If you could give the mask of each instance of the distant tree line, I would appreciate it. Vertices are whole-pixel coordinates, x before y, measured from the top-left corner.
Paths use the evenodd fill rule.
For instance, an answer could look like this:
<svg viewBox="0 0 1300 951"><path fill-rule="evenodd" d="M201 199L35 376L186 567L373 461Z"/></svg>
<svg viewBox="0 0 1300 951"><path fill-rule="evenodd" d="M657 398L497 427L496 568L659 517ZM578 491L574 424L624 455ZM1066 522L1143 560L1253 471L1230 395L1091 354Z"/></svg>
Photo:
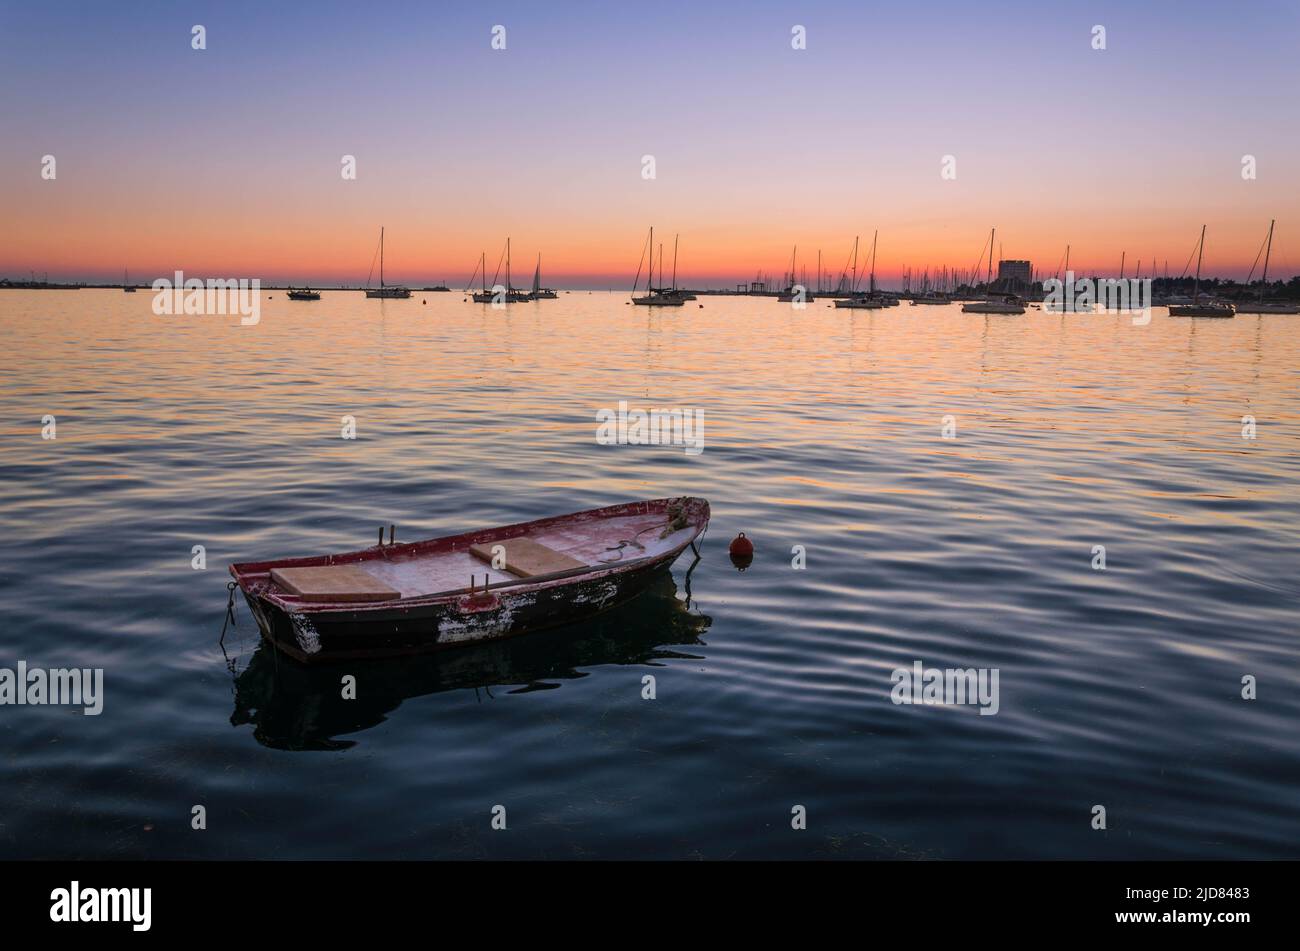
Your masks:
<svg viewBox="0 0 1300 951"><path fill-rule="evenodd" d="M1268 281L1266 288L1261 281L1242 283L1234 280L1202 277L1200 281L1200 290L1202 294L1227 300L1251 300L1260 298L1260 289L1264 288L1264 300L1300 300L1300 274L1287 281ZM1195 277L1188 276L1179 278L1155 278L1152 282L1152 295L1162 297L1191 296L1195 287ZM962 284L956 289L958 294L1009 293L1024 293L1026 289L1021 281L994 280L991 285L981 282L974 285ZM1032 293L1042 293L1043 283L1037 282L1028 290ZM1097 279L1102 280L1109 276L1096 275Z"/></svg>

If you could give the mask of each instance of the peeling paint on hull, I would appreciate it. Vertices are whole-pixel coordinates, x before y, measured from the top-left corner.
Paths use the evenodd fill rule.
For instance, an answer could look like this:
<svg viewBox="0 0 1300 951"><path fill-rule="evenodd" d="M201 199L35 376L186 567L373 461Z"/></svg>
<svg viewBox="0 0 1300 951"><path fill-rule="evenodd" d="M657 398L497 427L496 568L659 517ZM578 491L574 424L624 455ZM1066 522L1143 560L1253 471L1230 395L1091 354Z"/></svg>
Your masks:
<svg viewBox="0 0 1300 951"><path fill-rule="evenodd" d="M423 606L381 620L335 619L318 614L308 621L244 592L264 637L284 653L304 663L427 653L510 637L554 627L581 622L633 598L650 586L658 575L669 570L672 558L661 562L626 572L618 578L586 581L513 596L504 593L496 607L465 614L454 600Z"/></svg>

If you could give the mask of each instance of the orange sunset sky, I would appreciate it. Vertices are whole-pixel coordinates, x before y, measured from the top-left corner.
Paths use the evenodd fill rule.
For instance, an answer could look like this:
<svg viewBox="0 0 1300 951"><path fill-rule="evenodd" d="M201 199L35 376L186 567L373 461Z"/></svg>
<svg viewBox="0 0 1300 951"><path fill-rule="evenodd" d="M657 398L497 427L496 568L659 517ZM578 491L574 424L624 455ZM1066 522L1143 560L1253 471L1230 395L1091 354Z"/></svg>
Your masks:
<svg viewBox="0 0 1300 951"><path fill-rule="evenodd" d="M843 268L855 236L880 231L878 277L896 283L903 268L972 267L993 225L1002 257L1027 258L1050 275L1069 242L1074 269L1107 273L1156 261L1179 274L1206 223L1206 274L1244 278L1274 217L1278 222L1270 276L1300 273L1300 123L1296 122L1295 4L1120 4L944 3L884 12L849 3L747 5L729 12L670 2L638 12L597 4L440 8L415 3L379 17L348 4L323 4L300 14L243 2L186 6L144 3L118 10L91 3L15 11L0 41L4 136L0 143L0 277L117 281L126 267L138 282L173 272L324 284L365 282L382 224L389 282L465 284L483 250L493 270L506 235L512 237L515 283L527 282L539 251L548 285L629 285L649 225L668 248L680 233L679 283L718 287L787 270L793 244L811 281L819 248L827 272ZM793 24L806 28L807 49L791 49ZM195 23L206 26L206 50L190 47ZM340 175L343 155L356 156L356 181ZM1093 50L1091 29L1105 24L1107 49ZM490 48L496 24L507 28L507 49ZM956 158L956 180L939 175L944 155ZM643 155L655 156L656 178L642 178ZM56 179L41 177L45 155L56 157ZM1256 178L1241 176L1245 155L1255 156Z"/></svg>

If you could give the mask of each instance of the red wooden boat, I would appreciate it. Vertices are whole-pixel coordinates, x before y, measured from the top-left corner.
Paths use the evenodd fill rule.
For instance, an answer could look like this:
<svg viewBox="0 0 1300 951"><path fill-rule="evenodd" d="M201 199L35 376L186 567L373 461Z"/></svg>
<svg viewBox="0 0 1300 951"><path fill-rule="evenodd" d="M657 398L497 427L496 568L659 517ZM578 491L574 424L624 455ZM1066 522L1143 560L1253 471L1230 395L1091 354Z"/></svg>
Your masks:
<svg viewBox="0 0 1300 951"><path fill-rule="evenodd" d="M302 662L393 656L426 652L502 638L585 619L638 595L706 530L711 512L706 499L684 497L630 503L406 544L380 543L368 549L340 554L230 565L230 571L245 597L264 637L275 647Z"/></svg>

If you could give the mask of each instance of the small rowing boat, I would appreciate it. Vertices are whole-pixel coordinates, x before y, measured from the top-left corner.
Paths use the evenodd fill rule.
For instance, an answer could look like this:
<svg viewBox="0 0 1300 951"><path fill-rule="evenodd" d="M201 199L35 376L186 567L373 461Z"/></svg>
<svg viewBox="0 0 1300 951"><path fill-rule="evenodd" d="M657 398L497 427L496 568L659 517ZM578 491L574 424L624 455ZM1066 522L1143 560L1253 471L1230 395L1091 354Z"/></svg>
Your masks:
<svg viewBox="0 0 1300 951"><path fill-rule="evenodd" d="M705 499L684 497L636 502L406 544L384 543L362 550L332 555L232 564L229 569L267 641L291 657L306 662L416 654L487 641L583 620L636 596L705 532L711 511Z"/></svg>

